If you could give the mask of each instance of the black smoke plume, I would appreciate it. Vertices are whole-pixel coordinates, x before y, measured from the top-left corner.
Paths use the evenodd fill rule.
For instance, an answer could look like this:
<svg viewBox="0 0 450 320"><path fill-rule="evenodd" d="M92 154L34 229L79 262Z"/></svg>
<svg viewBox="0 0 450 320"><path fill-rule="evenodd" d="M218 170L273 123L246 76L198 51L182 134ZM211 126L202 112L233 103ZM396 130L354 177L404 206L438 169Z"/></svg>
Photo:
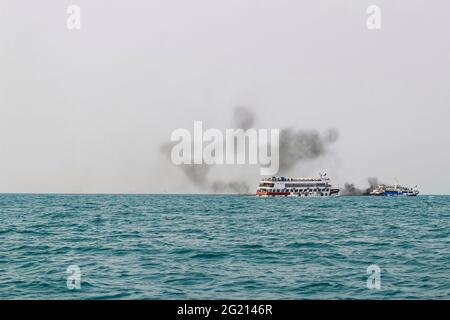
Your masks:
<svg viewBox="0 0 450 320"><path fill-rule="evenodd" d="M231 181L211 180L209 177L209 173L212 165L202 164L183 164L178 166L189 180L196 186L203 190L208 192L219 193L225 193L250 194L250 186L244 181ZM175 143L173 142L162 144L160 149L162 153L170 159L171 155L171 150Z"/></svg>
<svg viewBox="0 0 450 320"><path fill-rule="evenodd" d="M239 106L234 109L233 118L233 122L235 126L235 128L239 128L245 130L249 129L254 127L254 124L256 119L251 109L247 107L243 106Z"/></svg>
<svg viewBox="0 0 450 320"><path fill-rule="evenodd" d="M304 131L304 130L295 131L289 128L281 130L280 135L280 144L279 148L280 162L280 173L285 174L290 172L299 163L303 160L313 160L327 153L329 145L335 142L338 138L338 131L335 129L330 129L322 135L317 131L313 130Z"/></svg>
<svg viewBox="0 0 450 320"><path fill-rule="evenodd" d="M358 188L354 186L356 185L349 183L345 184L343 189L341 189L341 195L356 196L361 196L368 195L380 184L377 178L375 177L369 177L368 180L369 187L364 189Z"/></svg>
<svg viewBox="0 0 450 320"><path fill-rule="evenodd" d="M338 131L335 129L331 129L321 134L317 131L313 130L300 130L296 131L292 128L280 129L280 136L279 157L280 161L279 174L286 174L293 170L295 166L305 160L313 160L329 152L328 147L338 139ZM204 191L216 193L228 193L249 194L251 189L247 182L243 180L233 180L229 181L213 180L209 177L211 166L204 164L187 164L178 166L192 183ZM252 128L256 122L256 118L253 112L250 108L243 106L239 106L234 109L233 116L233 124L236 129L242 129L246 130ZM161 152L170 159L171 149L175 143L170 142L161 145Z"/></svg>

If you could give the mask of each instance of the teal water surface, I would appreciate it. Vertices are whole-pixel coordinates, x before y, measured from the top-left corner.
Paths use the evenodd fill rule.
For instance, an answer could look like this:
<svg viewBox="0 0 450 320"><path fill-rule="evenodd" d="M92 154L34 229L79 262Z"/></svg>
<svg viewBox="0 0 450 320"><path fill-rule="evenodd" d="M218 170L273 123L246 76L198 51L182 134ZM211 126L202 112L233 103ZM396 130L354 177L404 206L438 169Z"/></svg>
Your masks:
<svg viewBox="0 0 450 320"><path fill-rule="evenodd" d="M0 299L404 299L450 299L450 196L426 196L398 198L368 197L300 198L259 198L252 196L212 195L36 195L4 194L0 197ZM367 288L367 267L374 264L380 267L380 290ZM80 289L67 288L67 267L77 265L81 270Z"/></svg>

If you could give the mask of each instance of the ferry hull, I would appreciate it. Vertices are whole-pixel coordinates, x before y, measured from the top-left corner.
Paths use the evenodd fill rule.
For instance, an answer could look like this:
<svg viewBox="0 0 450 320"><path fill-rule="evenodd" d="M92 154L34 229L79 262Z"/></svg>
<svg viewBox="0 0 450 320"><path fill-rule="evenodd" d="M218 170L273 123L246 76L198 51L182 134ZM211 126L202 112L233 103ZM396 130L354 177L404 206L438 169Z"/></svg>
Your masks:
<svg viewBox="0 0 450 320"><path fill-rule="evenodd" d="M389 192L385 192L381 193L372 193L369 195L378 196L418 196L418 193L407 193Z"/></svg>
<svg viewBox="0 0 450 320"><path fill-rule="evenodd" d="M268 197L271 196L287 196L291 193L287 192L271 192L259 191L259 189L256 193L256 196Z"/></svg>

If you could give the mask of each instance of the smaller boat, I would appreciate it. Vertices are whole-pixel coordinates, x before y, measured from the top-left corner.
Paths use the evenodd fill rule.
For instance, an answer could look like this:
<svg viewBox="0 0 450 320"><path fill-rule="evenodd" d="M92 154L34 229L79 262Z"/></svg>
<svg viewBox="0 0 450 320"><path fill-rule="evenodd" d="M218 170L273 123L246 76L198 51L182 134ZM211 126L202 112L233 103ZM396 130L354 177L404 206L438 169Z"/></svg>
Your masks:
<svg viewBox="0 0 450 320"><path fill-rule="evenodd" d="M420 193L419 192L416 185L414 188L410 188L404 187L398 184L393 185L389 185L381 184L376 187L369 192L370 195L379 196L416 196Z"/></svg>

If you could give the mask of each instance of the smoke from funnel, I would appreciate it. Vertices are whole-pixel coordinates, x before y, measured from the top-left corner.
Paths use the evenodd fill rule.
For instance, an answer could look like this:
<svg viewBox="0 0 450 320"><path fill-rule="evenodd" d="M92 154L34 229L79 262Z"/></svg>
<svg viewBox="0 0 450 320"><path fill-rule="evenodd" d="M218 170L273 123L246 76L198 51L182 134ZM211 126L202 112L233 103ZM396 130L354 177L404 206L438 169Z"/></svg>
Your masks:
<svg viewBox="0 0 450 320"><path fill-rule="evenodd" d="M251 109L247 107L243 106L239 106L234 109L233 120L233 122L235 126L235 128L242 128L240 129L246 130L254 127L255 119L255 117Z"/></svg>
<svg viewBox="0 0 450 320"><path fill-rule="evenodd" d="M328 152L328 146L333 143L338 139L338 131L335 129L329 129L322 135L317 131L313 130L305 131L295 131L291 129L283 129L280 133L280 146L279 150L280 154L280 172L283 174L287 173L292 170L295 166L303 160L313 160Z"/></svg>

